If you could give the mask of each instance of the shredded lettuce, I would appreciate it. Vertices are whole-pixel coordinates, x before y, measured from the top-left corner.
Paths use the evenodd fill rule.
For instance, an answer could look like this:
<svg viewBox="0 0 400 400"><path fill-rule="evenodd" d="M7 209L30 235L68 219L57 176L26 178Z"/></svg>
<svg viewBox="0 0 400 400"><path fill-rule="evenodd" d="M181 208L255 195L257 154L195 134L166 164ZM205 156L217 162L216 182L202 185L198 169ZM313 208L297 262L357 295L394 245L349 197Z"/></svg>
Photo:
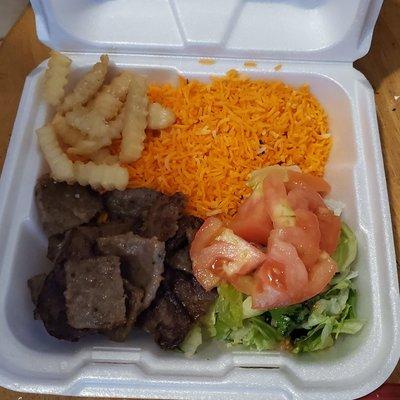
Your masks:
<svg viewBox="0 0 400 400"><path fill-rule="evenodd" d="M357 254L357 241L355 236L351 229L344 223L342 224L340 239L339 243L332 257L336 261L338 268L340 272L348 272L352 263L355 259Z"/></svg>
<svg viewBox="0 0 400 400"><path fill-rule="evenodd" d="M186 356L190 357L194 355L196 352L198 348L203 342L202 328L201 328L200 324L195 324L188 334L187 335L185 339L180 345L180 349L184 352Z"/></svg>
<svg viewBox="0 0 400 400"><path fill-rule="evenodd" d="M262 350L276 349L282 341L286 343L285 347L290 348L295 353L306 353L325 349L333 345L340 334L355 334L362 329L363 321L357 319L356 312L357 293L352 280L357 277L357 273L351 270L351 265L357 256L357 242L354 234L348 226L343 222L339 244L333 256L338 266L339 271L332 280L326 291L303 303L276 309L265 312L252 309L251 304L252 300L250 296L246 296L239 292L230 285L224 284L218 287L218 297L214 305L192 330L180 348L187 354L193 354L205 338L213 338L224 341L228 345L241 345L251 349Z"/></svg>
<svg viewBox="0 0 400 400"><path fill-rule="evenodd" d="M244 321L243 327L237 330L233 330L227 337L227 341L235 345L243 345L249 348L253 348L260 351L265 350L275 349L282 338L280 336L277 331L260 317L253 317Z"/></svg>

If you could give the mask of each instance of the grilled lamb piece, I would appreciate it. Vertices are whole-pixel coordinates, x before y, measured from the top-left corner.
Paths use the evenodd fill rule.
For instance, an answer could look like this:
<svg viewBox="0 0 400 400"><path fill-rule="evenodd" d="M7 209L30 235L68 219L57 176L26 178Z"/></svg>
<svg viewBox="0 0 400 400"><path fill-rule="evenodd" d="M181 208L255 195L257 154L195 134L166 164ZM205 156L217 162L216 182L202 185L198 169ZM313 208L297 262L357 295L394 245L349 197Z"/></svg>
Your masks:
<svg viewBox="0 0 400 400"><path fill-rule="evenodd" d="M159 241L155 238L150 239L141 237L130 232L129 233L103 238L99 238L97 241L98 248L101 254L120 256L123 262L123 273L126 278L131 284L144 290L143 309L147 308L154 298L162 280L162 274L164 271L164 267L163 263L165 254L165 248L164 243Z"/></svg>
<svg viewBox="0 0 400 400"><path fill-rule="evenodd" d="M66 302L66 311L69 325L77 329L110 329L125 324L126 320L126 311L124 290L120 270L120 258L113 256L99 257L82 260L70 260L65 263L66 285L66 289L64 293Z"/></svg>
<svg viewBox="0 0 400 400"><path fill-rule="evenodd" d="M192 321L195 321L206 313L214 302L216 300L217 294L216 290L206 291L202 287L193 276L183 272L176 271L175 275L170 284L172 292L173 292L182 304L188 313Z"/></svg>
<svg viewBox="0 0 400 400"><path fill-rule="evenodd" d="M155 341L164 349L171 349L177 347L185 338L196 320L206 313L215 300L217 295L215 290L207 292L200 286L192 275L181 271L169 271L166 278L155 299L151 305L140 317L140 322L143 328L153 336Z"/></svg>
<svg viewBox="0 0 400 400"><path fill-rule="evenodd" d="M87 330L78 330L69 325L66 312L66 305L64 296L65 286L65 270L61 267L57 267L50 272L46 278L37 301L37 307L34 314L43 321L45 327L49 334L59 339L62 339L70 341L76 341L90 332Z"/></svg>
<svg viewBox="0 0 400 400"><path fill-rule="evenodd" d="M56 182L47 175L39 180L35 188L35 194L39 217L44 229L45 233L49 236L60 233L72 228L88 222L103 208L101 197L99 194L88 187L84 187L77 184L71 185Z"/></svg>
<svg viewBox="0 0 400 400"><path fill-rule="evenodd" d="M171 290L167 289L159 292L151 307L141 316L142 325L143 329L150 333L158 345L164 349L172 349L177 347L185 338L191 327L191 321L189 316L185 309Z"/></svg>
<svg viewBox="0 0 400 400"><path fill-rule="evenodd" d="M202 224L204 220L190 215L183 215L178 222L178 229L175 235L166 242L166 262L169 267L185 271L190 273L192 270L192 264L189 253L190 245L194 238L195 234Z"/></svg>
<svg viewBox="0 0 400 400"><path fill-rule="evenodd" d="M143 188L137 189L130 189L123 191L112 191L106 195L106 207L109 212L112 219L116 220L128 220L132 221L134 233L147 238L156 237L162 242L174 236L178 228L178 221L182 214L185 206L185 197L179 193L169 196L154 190Z"/></svg>
<svg viewBox="0 0 400 400"><path fill-rule="evenodd" d="M102 237L112 236L124 233L129 232L131 228L131 224L126 222L112 222L97 226L81 226L68 231L63 235L54 235L49 238L49 241L47 254L49 259L56 263L62 263L69 259L74 259L78 260L92 257L96 255L96 250L95 246L97 238Z"/></svg>
<svg viewBox="0 0 400 400"><path fill-rule="evenodd" d="M102 332L110 339L118 342L122 342L126 340L132 330L138 316L143 306L142 301L144 293L143 290L132 285L126 280L124 280L124 286L125 292L127 296L126 304L127 312L126 318L126 322L123 326L115 328L111 330L106 331Z"/></svg>
<svg viewBox="0 0 400 400"><path fill-rule="evenodd" d="M175 251L184 247L191 244L193 240L196 233L203 223L204 221L200 218L190 215L183 215L178 222L178 229L175 235L170 239L166 243L166 249L167 253Z"/></svg>
<svg viewBox="0 0 400 400"><path fill-rule="evenodd" d="M146 218L138 232L142 236L150 238L151 237L156 237L161 241L165 241L173 237L176 233L178 229L178 221L182 214L185 207L185 197L179 193L169 196L164 195L155 200L149 210Z"/></svg>
<svg viewBox="0 0 400 400"><path fill-rule="evenodd" d="M147 218L147 213L154 201L160 197L164 196L162 193L151 189L143 188L139 188L137 189L127 189L123 191L114 190L105 194L105 204L110 216L114 219L126 220L127 219L141 223Z"/></svg>

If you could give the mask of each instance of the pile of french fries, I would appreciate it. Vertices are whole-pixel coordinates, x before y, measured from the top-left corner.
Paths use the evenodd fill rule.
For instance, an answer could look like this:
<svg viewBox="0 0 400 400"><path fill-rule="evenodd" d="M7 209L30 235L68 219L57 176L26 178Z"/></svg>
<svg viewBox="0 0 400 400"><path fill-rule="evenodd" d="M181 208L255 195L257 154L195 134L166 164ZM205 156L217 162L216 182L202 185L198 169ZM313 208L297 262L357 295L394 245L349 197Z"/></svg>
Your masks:
<svg viewBox="0 0 400 400"><path fill-rule="evenodd" d="M88 185L101 190L125 189L129 179L128 170L122 165L139 159L143 150L147 127L154 129L164 129L175 122L175 114L170 110L157 103L149 103L147 95L147 83L145 77L129 71L123 71L105 85L109 64L108 55L102 55L99 60L77 83L73 90L66 95L65 91L71 66L71 60L66 56L52 51L45 74L44 87L44 97L47 103L57 109L51 122L37 130L39 145L49 166L53 179L70 183L77 182L82 185ZM121 139L120 154L111 154L108 148L114 139ZM83 156L87 162L72 161L70 155Z"/></svg>

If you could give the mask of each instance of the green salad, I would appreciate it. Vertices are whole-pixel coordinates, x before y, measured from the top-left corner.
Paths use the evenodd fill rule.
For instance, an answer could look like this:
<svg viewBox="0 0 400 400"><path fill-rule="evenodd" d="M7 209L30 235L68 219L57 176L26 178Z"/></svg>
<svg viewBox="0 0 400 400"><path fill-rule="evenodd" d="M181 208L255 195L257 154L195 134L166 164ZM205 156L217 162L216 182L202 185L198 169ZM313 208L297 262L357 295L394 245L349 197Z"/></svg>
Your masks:
<svg viewBox="0 0 400 400"><path fill-rule="evenodd" d="M252 298L241 293L228 284L223 284L218 287L218 297L214 305L206 315L195 325L181 345L181 350L188 355L193 355L201 344L210 339L220 340L230 346L239 345L249 349L258 350L286 349L294 353L302 353L320 350L330 347L341 334L354 334L360 331L364 323L356 315L357 292L353 281L357 274L351 267L357 255L357 243L355 235L347 225L342 223L340 241L332 258L336 261L339 272L334 276L326 290L318 295L302 303L283 308L278 308L267 311L256 310L251 308Z"/></svg>

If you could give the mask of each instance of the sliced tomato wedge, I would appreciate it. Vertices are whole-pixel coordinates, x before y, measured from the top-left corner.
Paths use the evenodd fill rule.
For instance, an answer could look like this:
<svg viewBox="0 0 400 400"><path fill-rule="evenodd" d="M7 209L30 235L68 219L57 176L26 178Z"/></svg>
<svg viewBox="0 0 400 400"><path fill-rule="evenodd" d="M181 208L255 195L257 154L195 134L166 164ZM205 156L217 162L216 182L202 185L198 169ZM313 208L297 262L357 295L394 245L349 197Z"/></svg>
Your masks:
<svg viewBox="0 0 400 400"><path fill-rule="evenodd" d="M292 301L286 287L285 270L285 266L269 257L268 258L257 271L255 275L258 284L254 288L252 295L252 307L256 309L269 309L289 305Z"/></svg>
<svg viewBox="0 0 400 400"><path fill-rule="evenodd" d="M324 197L330 192L331 188L329 184L323 178L308 174L297 172L292 170L288 170L288 177L289 179L286 185L287 190L289 191L295 188L300 188L311 189L315 191Z"/></svg>
<svg viewBox="0 0 400 400"><path fill-rule="evenodd" d="M338 216L334 215L332 211L325 207L323 208L321 207L316 214L318 218L321 235L320 243L319 245L322 251L326 251L330 256L335 251L340 240L341 222L340 218Z"/></svg>
<svg viewBox="0 0 400 400"><path fill-rule="evenodd" d="M198 251L193 251L193 244L191 251L191 256L193 267L193 272L196 278L203 287L207 290L215 286L219 279L224 278L225 280L234 275L245 275L257 268L265 259L265 254L259 249L233 233L231 229L223 228L210 244ZM203 237L208 237L207 233L202 231ZM210 226L209 230L215 228L214 224Z"/></svg>
<svg viewBox="0 0 400 400"><path fill-rule="evenodd" d="M319 258L321 252L319 247L321 238L319 226L319 221L316 215L310 211L301 209L295 211L296 217L296 226L277 230L277 233L280 239L291 244L295 247L300 258L307 267L311 266L316 263Z"/></svg>
<svg viewBox="0 0 400 400"><path fill-rule="evenodd" d="M318 194L315 190L311 189L307 189L302 187L296 187L288 192L288 197L287 195L289 205L295 210L300 209L309 210L315 212L321 207L326 207L322 198L320 194Z"/></svg>
<svg viewBox="0 0 400 400"><path fill-rule="evenodd" d="M190 254L191 258L195 257L202 249L209 245L222 230L224 226L221 220L215 217L210 217L205 220L203 224L197 232L192 242L190 250Z"/></svg>
<svg viewBox="0 0 400 400"><path fill-rule="evenodd" d="M306 290L308 282L308 274L304 264L299 257L294 246L281 240L277 231L272 231L268 246L268 257L261 267L257 271L255 275L259 282L255 290L252 295L253 302L252 306L256 309L263 309L267 310L272 308L281 307L296 303L296 299L306 295Z"/></svg>
<svg viewBox="0 0 400 400"><path fill-rule="evenodd" d="M193 274L202 286L207 290L209 290L217 286L221 278L214 274L208 260L208 267L202 266L206 256L200 257L200 253L208 246L212 243L215 238L223 229L223 223L217 217L209 217L203 224L197 232L192 242L190 249L190 256L192 263Z"/></svg>
<svg viewBox="0 0 400 400"><path fill-rule="evenodd" d="M321 196L315 191L311 189L302 188L298 187L291 190L288 194L288 201L291 207L293 207L297 212L299 209L312 211L318 219L320 235L321 235L319 245L320 249L325 251L329 254L332 254L335 250L338 244L340 237L341 222L339 217L334 215L332 211L327 208Z"/></svg>
<svg viewBox="0 0 400 400"><path fill-rule="evenodd" d="M283 182L278 176L272 175L266 178L263 183L263 192L268 214L272 221L273 227L276 228L291 226L295 225L295 214L289 204L285 186Z"/></svg>
<svg viewBox="0 0 400 400"><path fill-rule="evenodd" d="M254 192L251 196L242 203L239 208L237 213L232 220L229 226L235 234L248 241L264 245L266 245L268 240L269 234L272 229L272 221L268 214L267 206L262 193L258 193Z"/></svg>
<svg viewBox="0 0 400 400"><path fill-rule="evenodd" d="M327 286L337 271L337 266L333 259L325 252L322 252L319 260L311 269L309 273L309 280L307 290L305 297L301 297L297 302L301 302L311 298L322 292Z"/></svg>

